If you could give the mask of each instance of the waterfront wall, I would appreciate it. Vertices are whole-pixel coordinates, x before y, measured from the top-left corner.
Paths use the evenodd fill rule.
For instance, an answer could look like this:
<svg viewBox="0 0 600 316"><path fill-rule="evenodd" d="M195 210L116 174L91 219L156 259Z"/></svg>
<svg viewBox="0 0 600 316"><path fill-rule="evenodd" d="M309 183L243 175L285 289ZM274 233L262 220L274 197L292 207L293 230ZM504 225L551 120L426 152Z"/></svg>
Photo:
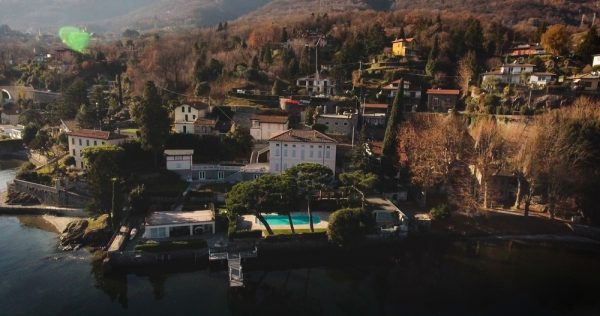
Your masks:
<svg viewBox="0 0 600 316"><path fill-rule="evenodd" d="M26 193L35 197L44 205L81 208L85 207L89 202L89 197L81 195L58 188L20 180L13 180L15 181L7 186L9 191Z"/></svg>

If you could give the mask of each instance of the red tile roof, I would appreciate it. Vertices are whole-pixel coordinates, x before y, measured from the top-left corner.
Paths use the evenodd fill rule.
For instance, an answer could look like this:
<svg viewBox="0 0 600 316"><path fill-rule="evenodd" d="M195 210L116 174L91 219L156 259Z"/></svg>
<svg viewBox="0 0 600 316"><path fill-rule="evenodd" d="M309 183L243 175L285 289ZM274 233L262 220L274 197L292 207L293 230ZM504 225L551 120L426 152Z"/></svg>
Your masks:
<svg viewBox="0 0 600 316"><path fill-rule="evenodd" d="M367 109L386 109L388 108L388 104L363 104L363 107Z"/></svg>
<svg viewBox="0 0 600 316"><path fill-rule="evenodd" d="M67 133L67 135L72 136L89 138L106 140L121 139L127 138L127 136L111 132L98 130L84 129L80 129Z"/></svg>
<svg viewBox="0 0 600 316"><path fill-rule="evenodd" d="M252 115L251 120L257 120L262 123L284 124L289 121L288 120L288 116L284 116L266 115Z"/></svg>
<svg viewBox="0 0 600 316"><path fill-rule="evenodd" d="M405 38L401 39L397 39L393 41L393 43L400 42L410 42L414 41L414 38Z"/></svg>
<svg viewBox="0 0 600 316"><path fill-rule="evenodd" d="M460 90L450 89L428 89L427 92L427 94L441 95L458 95L460 94Z"/></svg>
<svg viewBox="0 0 600 316"><path fill-rule="evenodd" d="M304 142L327 143L337 143L337 141L330 137L326 135L315 130L299 130L291 129L275 135L268 140L273 141L298 142Z"/></svg>
<svg viewBox="0 0 600 316"><path fill-rule="evenodd" d="M216 120L207 119L205 118L198 118L194 123L195 125L202 126L210 126L214 127L216 124L217 123Z"/></svg>

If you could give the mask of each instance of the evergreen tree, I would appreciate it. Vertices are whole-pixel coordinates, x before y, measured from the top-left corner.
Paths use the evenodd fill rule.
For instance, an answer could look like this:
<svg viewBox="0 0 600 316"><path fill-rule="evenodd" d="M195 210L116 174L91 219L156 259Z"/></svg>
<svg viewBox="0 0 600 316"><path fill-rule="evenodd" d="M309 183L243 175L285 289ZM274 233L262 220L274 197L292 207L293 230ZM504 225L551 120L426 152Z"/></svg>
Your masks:
<svg viewBox="0 0 600 316"><path fill-rule="evenodd" d="M353 171L361 171L366 172L370 171L369 164L369 158L365 149L367 142L366 128L363 126L360 131L359 137L357 142L352 150L351 157L350 169Z"/></svg>
<svg viewBox="0 0 600 316"><path fill-rule="evenodd" d="M272 56L271 49L267 47L268 48L265 48L263 56L262 61L267 64L271 64L273 61Z"/></svg>
<svg viewBox="0 0 600 316"><path fill-rule="evenodd" d="M152 81L148 81L145 86L142 98L138 108L135 112L135 118L136 122L140 128L140 138L143 149L152 151L154 155L154 166L157 167L158 163L157 159L159 154L163 149L170 130L170 120L168 110L163 106L156 87Z"/></svg>
<svg viewBox="0 0 600 316"><path fill-rule="evenodd" d="M76 79L65 91L58 105L57 109L61 118L71 119L75 117L79 110L82 104L87 104L89 100L88 101L87 94L87 87L84 81L80 79Z"/></svg>
<svg viewBox="0 0 600 316"><path fill-rule="evenodd" d="M287 34L287 29L284 27L282 30L281 38L281 42L285 43L286 42L288 41L289 37L288 32Z"/></svg>
<svg viewBox="0 0 600 316"><path fill-rule="evenodd" d="M404 84L404 80L401 78L398 89L391 108L390 112L384 137L384 140L382 148L382 165L384 174L391 174L393 170L397 155L397 131L399 123L403 120L403 104Z"/></svg>
<svg viewBox="0 0 600 316"><path fill-rule="evenodd" d="M258 57L256 54L252 59L250 64L250 68L257 69L259 69L260 68L259 63Z"/></svg>
<svg viewBox="0 0 600 316"><path fill-rule="evenodd" d="M439 52L439 39L437 35L434 37L434 41L428 57L428 59L425 70L427 76L433 76L434 73L436 69L436 62Z"/></svg>
<svg viewBox="0 0 600 316"><path fill-rule="evenodd" d="M597 32L596 27L591 27L589 31L586 34L583 40L577 49L577 53L581 58L583 62L587 64L591 62L594 54L598 53L600 50L600 38Z"/></svg>
<svg viewBox="0 0 600 316"><path fill-rule="evenodd" d="M95 106L88 103L83 103L80 108L79 112L77 113L76 117L79 127L89 129L96 129L100 127L98 115L98 112Z"/></svg>
<svg viewBox="0 0 600 316"><path fill-rule="evenodd" d="M276 95L279 96L282 92L283 89L282 84L280 80L276 78L274 81L271 92L272 95Z"/></svg>

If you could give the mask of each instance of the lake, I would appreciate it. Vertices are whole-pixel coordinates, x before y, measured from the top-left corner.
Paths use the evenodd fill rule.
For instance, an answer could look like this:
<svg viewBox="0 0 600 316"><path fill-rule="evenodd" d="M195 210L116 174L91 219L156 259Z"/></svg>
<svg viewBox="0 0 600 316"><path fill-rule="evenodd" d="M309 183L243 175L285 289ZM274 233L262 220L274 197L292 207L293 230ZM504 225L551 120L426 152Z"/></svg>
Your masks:
<svg viewBox="0 0 600 316"><path fill-rule="evenodd" d="M21 160L12 160L0 159L0 192L6 191L6 183L11 182L14 178L16 173L16 169L25 162Z"/></svg>
<svg viewBox="0 0 600 316"><path fill-rule="evenodd" d="M1 216L0 221L0 315L297 315L598 315L600 311L600 272L600 254L592 249L534 246L505 242L498 243L464 242L443 244L426 242L424 247L409 247L400 255L389 258L358 263L352 261L341 264L247 272L247 288L229 289L225 271L211 269L172 271L148 270L105 277L94 264L86 250L65 253L58 251L56 234L39 229L39 217Z"/></svg>

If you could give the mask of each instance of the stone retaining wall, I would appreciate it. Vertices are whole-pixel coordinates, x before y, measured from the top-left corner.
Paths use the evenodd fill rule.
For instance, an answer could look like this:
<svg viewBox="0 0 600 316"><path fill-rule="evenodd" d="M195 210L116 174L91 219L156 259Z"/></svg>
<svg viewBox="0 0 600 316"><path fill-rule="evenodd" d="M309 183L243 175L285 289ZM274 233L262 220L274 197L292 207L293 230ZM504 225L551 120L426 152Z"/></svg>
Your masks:
<svg viewBox="0 0 600 316"><path fill-rule="evenodd" d="M8 185L8 190L30 194L38 199L42 204L47 205L68 207L83 208L89 203L90 197L85 196L54 187L39 184L20 180L14 180L14 182Z"/></svg>

